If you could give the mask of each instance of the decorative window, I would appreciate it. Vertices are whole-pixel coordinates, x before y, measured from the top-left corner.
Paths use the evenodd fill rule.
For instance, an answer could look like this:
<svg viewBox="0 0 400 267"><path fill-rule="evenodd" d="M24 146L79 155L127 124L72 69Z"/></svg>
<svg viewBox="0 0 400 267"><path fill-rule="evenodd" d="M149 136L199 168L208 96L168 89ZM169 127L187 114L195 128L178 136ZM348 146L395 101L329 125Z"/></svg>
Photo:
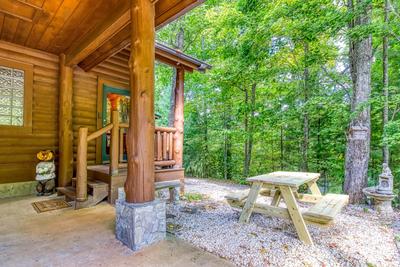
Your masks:
<svg viewBox="0 0 400 267"><path fill-rule="evenodd" d="M32 65L4 59L0 58L0 132L9 133L21 133L19 132L27 133L31 132L32 124L32 96L33 74L33 69Z"/></svg>
<svg viewBox="0 0 400 267"><path fill-rule="evenodd" d="M23 126L24 118L23 119L24 93L24 71L22 70L10 68L4 66L0 66L0 125L4 125Z"/></svg>

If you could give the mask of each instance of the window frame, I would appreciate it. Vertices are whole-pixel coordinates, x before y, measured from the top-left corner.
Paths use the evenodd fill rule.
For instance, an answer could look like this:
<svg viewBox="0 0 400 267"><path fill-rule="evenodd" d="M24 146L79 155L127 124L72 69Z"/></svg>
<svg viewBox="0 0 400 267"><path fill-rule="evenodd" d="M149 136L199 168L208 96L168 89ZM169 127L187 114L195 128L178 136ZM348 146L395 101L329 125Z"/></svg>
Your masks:
<svg viewBox="0 0 400 267"><path fill-rule="evenodd" d="M32 134L32 110L33 88L33 65L28 63L21 62L0 57L0 66L16 69L23 70L24 72L24 93L23 116L23 126L11 125L0 125L0 136L22 134Z"/></svg>

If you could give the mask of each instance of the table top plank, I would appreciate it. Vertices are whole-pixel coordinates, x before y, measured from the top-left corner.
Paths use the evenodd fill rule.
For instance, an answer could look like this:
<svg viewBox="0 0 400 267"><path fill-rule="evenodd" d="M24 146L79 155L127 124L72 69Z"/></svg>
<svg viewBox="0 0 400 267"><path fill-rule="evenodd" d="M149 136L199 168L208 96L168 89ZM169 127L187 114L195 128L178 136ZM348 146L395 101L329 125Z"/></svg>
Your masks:
<svg viewBox="0 0 400 267"><path fill-rule="evenodd" d="M278 172L274 172L267 174L261 175L248 178L247 181L252 182L261 182L265 184L268 184L276 186L283 186L298 187L311 181L316 180L320 177L319 173L294 172L293 172L276 171Z"/></svg>

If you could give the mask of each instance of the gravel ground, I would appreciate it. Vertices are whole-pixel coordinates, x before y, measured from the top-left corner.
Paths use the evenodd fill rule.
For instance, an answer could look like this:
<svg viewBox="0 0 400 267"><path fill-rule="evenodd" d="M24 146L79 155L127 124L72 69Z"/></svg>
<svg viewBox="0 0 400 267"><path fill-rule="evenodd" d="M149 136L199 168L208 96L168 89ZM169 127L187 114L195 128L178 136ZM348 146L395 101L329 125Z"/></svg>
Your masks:
<svg viewBox="0 0 400 267"><path fill-rule="evenodd" d="M175 205L168 205L167 216L167 222L177 236L189 242L198 247L227 259L239 266L378 266L400 266L400 260L399 251L396 245L395 236L399 234L400 220L400 213L396 212L393 216L381 218L374 211L363 206L350 205L345 208L331 227L325 229L312 226L308 227L314 242L314 246L303 245L298 239L295 230L290 221L257 214L253 214L249 224L239 224L238 219L241 211L231 208L223 198L228 192L245 189L245 186L197 179L186 179L186 193L198 193L204 196L201 201L183 201Z"/></svg>

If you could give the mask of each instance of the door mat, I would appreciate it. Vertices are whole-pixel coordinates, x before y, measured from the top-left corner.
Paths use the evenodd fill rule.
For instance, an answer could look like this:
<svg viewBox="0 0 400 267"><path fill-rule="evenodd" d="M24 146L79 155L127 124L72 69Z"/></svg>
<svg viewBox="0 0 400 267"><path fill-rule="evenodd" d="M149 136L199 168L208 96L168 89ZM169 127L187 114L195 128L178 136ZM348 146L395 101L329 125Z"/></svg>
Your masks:
<svg viewBox="0 0 400 267"><path fill-rule="evenodd" d="M39 213L55 210L71 207L71 204L62 199L51 199L53 200L49 200L34 202L32 204L33 208Z"/></svg>

